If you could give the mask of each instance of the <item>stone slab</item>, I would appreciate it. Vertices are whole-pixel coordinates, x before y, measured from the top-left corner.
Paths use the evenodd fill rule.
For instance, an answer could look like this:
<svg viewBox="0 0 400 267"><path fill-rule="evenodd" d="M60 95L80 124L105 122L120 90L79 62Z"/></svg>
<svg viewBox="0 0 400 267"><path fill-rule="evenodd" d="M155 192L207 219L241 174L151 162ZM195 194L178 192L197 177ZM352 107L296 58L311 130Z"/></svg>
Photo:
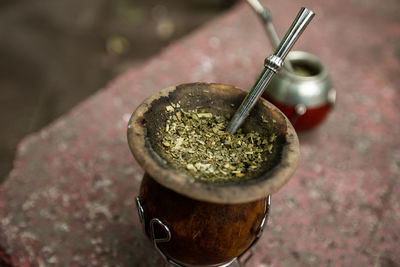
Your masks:
<svg viewBox="0 0 400 267"><path fill-rule="evenodd" d="M14 266L160 266L162 262L144 236L137 215L134 201L143 172L131 156L126 142L126 126L131 113L141 101L160 89L181 83L198 81L227 83L246 89L251 87L262 68L264 57L273 52L259 21L245 3L241 3L232 10L181 40L172 44L161 53L142 65L134 68L112 81L108 86L38 133L28 136L20 143L12 172L0 189L0 244ZM399 205L400 133L399 98L400 4L395 0L382 2L377 0L327 1L308 0L301 3L297 1L262 2L270 8L279 33L285 32L302 4L313 10L317 15L294 49L312 52L326 63L338 94L338 101L335 109L326 122L314 131L300 135L301 149L301 161L297 171L289 183L272 197L271 218L263 237L254 249L248 266L400 266L400 209ZM0 253L5 260L5 253Z"/></svg>

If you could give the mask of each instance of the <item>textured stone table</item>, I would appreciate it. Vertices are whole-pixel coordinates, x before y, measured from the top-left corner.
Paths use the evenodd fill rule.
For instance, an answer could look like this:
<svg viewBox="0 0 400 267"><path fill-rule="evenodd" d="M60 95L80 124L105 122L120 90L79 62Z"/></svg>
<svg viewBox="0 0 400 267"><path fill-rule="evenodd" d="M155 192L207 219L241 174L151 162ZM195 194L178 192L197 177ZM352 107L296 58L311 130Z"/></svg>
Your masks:
<svg viewBox="0 0 400 267"><path fill-rule="evenodd" d="M261 24L247 5L242 3L226 14L185 38L173 44L148 62L129 71L112 81L108 86L41 131L25 138L19 145L14 168L0 190L0 257L16 266L160 266L162 262L143 235L138 219L134 201L143 172L130 154L126 139L126 126L131 113L142 100L162 88L179 83L199 81L226 83L249 89L262 67L264 57L273 52ZM272 198L271 218L263 237L254 249L254 256L247 266L400 266L400 124L399 105L400 5L397 0L382 1L324 1L310 0L303 3L292 1L268 1L278 31L282 34L288 27L302 4L315 11L317 15L295 48L312 52L322 59L328 67L338 94L338 102L335 110L324 124L314 131L300 135L301 147L301 161L298 169L290 182Z"/></svg>

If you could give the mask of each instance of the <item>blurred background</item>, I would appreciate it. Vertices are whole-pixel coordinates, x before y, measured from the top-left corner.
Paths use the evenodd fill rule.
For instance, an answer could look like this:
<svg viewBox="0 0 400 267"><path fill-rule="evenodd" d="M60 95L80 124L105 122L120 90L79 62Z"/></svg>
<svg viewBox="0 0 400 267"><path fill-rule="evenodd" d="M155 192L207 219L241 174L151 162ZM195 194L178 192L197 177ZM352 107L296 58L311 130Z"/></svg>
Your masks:
<svg viewBox="0 0 400 267"><path fill-rule="evenodd" d="M0 124L4 127L0 134L0 184L11 170L16 147L20 139L32 132L37 131L72 108L85 98L102 88L114 77L128 68L139 64L176 39L182 37L213 18L233 5L238 0L72 0L0 0Z"/></svg>

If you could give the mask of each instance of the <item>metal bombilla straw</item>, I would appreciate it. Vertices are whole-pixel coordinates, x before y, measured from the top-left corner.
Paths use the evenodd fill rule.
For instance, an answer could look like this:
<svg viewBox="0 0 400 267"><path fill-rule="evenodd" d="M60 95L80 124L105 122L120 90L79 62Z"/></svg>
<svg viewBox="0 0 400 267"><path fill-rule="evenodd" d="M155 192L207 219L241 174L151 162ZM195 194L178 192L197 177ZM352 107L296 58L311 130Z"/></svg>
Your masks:
<svg viewBox="0 0 400 267"><path fill-rule="evenodd" d="M254 85L247 95L234 115L227 128L227 131L233 135L247 117L259 98L267 87L274 75L282 69L284 59L314 16L314 12L306 8L301 8L294 21L274 53L266 58L264 62L265 67Z"/></svg>
<svg viewBox="0 0 400 267"><path fill-rule="evenodd" d="M264 27L271 42L273 48L277 48L280 44L280 40L278 35L272 22L272 17L270 12L267 8L263 7L259 1L257 0L247 0L247 1L252 8L262 21L264 25ZM291 64L290 61L286 60L284 66L289 71L293 72L293 69Z"/></svg>

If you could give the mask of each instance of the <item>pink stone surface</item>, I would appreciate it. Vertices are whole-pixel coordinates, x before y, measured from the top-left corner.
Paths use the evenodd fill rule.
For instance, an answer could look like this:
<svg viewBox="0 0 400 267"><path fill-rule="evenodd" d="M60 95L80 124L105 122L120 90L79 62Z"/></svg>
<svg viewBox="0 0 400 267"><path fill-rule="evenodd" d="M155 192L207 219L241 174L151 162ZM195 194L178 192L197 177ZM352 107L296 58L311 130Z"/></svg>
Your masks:
<svg viewBox="0 0 400 267"><path fill-rule="evenodd" d="M141 101L162 88L180 83L197 81L227 83L246 89L252 85L263 66L263 60L272 50L259 20L245 3L241 3L232 10L183 39L172 44L161 53L142 65L128 71L113 81L108 86L41 131L25 138L19 146L14 168L0 190L0 246L10 257L14 266L160 266L162 261L144 236L137 216L134 201L143 172L130 154L126 139L127 122L132 112ZM314 10L317 15L294 48L307 51L318 56L327 66L338 94L338 100L334 111L324 123L314 131L300 135L301 149L301 162L291 181L272 198L272 208L269 222L263 236L255 248L249 266L400 266L400 117L399 112L400 56L400 3L396 0L381 1L375 0L306 1L262 1L271 11L278 31L282 36L302 5Z"/></svg>

